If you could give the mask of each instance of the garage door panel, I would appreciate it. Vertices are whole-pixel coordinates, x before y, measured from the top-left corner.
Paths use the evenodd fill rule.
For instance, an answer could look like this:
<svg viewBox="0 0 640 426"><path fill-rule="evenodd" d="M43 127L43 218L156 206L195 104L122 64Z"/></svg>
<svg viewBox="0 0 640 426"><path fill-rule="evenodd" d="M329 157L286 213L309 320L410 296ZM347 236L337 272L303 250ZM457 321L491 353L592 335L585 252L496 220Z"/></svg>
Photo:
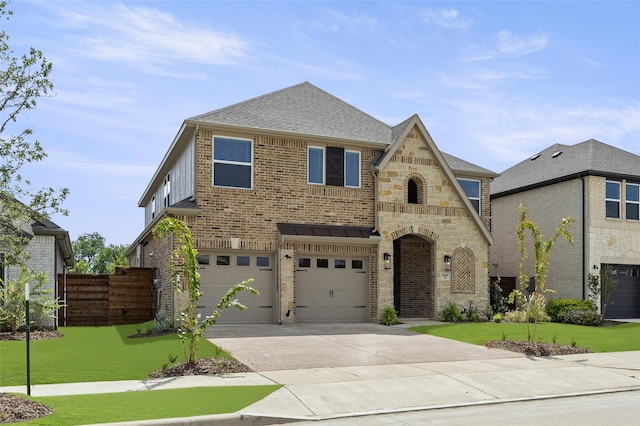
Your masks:
<svg viewBox="0 0 640 426"><path fill-rule="evenodd" d="M355 258L346 256L301 256L297 259L296 278L296 317L299 322L365 322L367 315L368 285L368 273L366 267L366 258Z"/></svg>
<svg viewBox="0 0 640 426"><path fill-rule="evenodd" d="M616 275L617 285L612 295L611 302L606 311L607 318L636 318L640 317L640 266L620 265L612 265L612 269Z"/></svg>
<svg viewBox="0 0 640 426"><path fill-rule="evenodd" d="M250 278L255 279L249 285L259 291L259 295L254 295L247 291L240 292L234 297L248 308L241 311L235 308L229 309L222 313L218 323L269 323L274 321L273 292L274 282L273 261L274 257L270 254L240 253L210 253L208 263L201 272L201 288L203 292L202 300L205 307L201 309L209 314L214 310L219 302L232 287Z"/></svg>

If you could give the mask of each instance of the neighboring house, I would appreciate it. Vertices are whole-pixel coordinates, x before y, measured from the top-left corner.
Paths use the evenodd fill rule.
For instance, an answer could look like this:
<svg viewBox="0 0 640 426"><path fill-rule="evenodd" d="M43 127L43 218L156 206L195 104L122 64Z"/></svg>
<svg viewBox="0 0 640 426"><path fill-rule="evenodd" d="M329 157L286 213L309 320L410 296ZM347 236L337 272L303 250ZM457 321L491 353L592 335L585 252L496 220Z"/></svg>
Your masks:
<svg viewBox="0 0 640 426"><path fill-rule="evenodd" d="M395 126L387 125L307 82L185 120L169 149L138 203L145 209L145 228L128 250L132 266L157 267L162 281L161 307L178 316L185 294L175 294L169 281L169 261L174 241L153 239L152 229L165 215L178 218L188 223L200 254L202 297L199 311L208 315L229 287L250 277L261 295L240 294L239 300L250 307L244 311L229 311L222 316L224 322L267 323L290 322L376 322L385 307L394 306L401 316L432 318L449 302L457 302L463 310L471 302L482 311L488 302L488 248L492 241L489 231L489 179L497 174L440 152L417 114Z"/></svg>
<svg viewBox="0 0 640 426"><path fill-rule="evenodd" d="M26 265L37 272L45 272L49 280L44 288L51 291L52 297L62 299L63 295L57 294L58 288L58 274L65 274L74 264L74 259L71 242L68 232L49 220L34 220L23 229L29 241L25 251L31 256ZM4 282L17 278L20 272L19 267L14 265L4 265L4 250L0 246L0 280L1 278L0 292ZM51 318L45 323L35 325L53 327L57 326L56 318Z"/></svg>
<svg viewBox="0 0 640 426"><path fill-rule="evenodd" d="M541 228L545 241L553 236L563 217L571 216L576 220L570 229L575 243L573 247L562 239L552 248L547 287L557 291L549 297L589 299L586 285L589 273L597 274L606 265L611 265L619 283L611 304L607 310L607 317L614 318L640 317L640 156L616 148L593 139L572 146L556 144L505 171L491 182L492 234L496 242L490 251L490 274L512 282L517 281L520 258L516 236L519 219L519 204L526 205L529 217ZM533 250L529 248L529 257L533 259ZM529 275L534 275L529 267ZM529 232L527 238L532 240Z"/></svg>

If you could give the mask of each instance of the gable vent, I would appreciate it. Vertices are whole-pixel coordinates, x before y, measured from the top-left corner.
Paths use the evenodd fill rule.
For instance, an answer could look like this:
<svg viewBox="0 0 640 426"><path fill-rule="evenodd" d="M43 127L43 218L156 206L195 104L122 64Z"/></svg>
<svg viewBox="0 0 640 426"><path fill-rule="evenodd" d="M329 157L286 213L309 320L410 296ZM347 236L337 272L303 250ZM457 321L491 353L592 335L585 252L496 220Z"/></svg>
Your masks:
<svg viewBox="0 0 640 426"><path fill-rule="evenodd" d="M564 152L562 151L558 151L552 154L552 158L556 158L562 154Z"/></svg>

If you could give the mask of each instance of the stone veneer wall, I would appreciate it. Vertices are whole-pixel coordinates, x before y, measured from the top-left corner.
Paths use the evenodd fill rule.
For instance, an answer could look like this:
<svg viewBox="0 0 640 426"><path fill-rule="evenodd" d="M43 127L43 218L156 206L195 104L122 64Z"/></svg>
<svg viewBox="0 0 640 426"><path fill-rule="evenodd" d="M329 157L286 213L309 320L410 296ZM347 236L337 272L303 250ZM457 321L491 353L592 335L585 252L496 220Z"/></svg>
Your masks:
<svg viewBox="0 0 640 426"><path fill-rule="evenodd" d="M471 299L480 310L488 303L488 243L467 209L460 195L456 191L429 148L426 141L418 129L414 128L378 176L379 188L378 193L379 229L383 238L378 253L393 252L393 241L405 235L416 235L434 244L435 272L435 313L439 312L450 301L466 307ZM451 293L451 274L444 271L443 255L451 255L457 247L469 248L475 256L475 293ZM426 199L424 204L406 204L405 199L405 175L418 174L424 176ZM393 271L380 269L378 307L393 305Z"/></svg>

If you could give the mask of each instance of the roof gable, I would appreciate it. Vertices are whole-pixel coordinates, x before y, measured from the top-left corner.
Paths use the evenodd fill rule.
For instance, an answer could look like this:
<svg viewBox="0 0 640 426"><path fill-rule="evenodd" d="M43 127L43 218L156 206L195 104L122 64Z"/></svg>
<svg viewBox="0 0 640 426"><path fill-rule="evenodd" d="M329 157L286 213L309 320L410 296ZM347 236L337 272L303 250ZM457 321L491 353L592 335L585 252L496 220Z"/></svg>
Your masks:
<svg viewBox="0 0 640 426"><path fill-rule="evenodd" d="M299 84L191 118L186 121L230 126L242 128L262 129L323 137L346 139L355 141L387 144L391 143L391 127L332 95L307 82Z"/></svg>
<svg viewBox="0 0 640 426"><path fill-rule="evenodd" d="M472 205L453 172L451 168L438 148L420 119L417 115L414 115L397 126L398 130L396 132L397 136L392 144L388 147L383 156L378 159L372 166L376 172L385 168L395 153L400 147L408 135L414 128L422 134L423 138L426 142L428 148L433 154L443 173L449 181L459 197L467 208L471 217L490 245L493 241L489 231L482 221L478 213Z"/></svg>
<svg viewBox="0 0 640 426"><path fill-rule="evenodd" d="M521 191L533 187L546 185L555 182L573 178L582 175L596 175L634 177L640 179L640 156L630 153L593 139L573 145L554 144L537 154L504 171L491 182L491 195L496 196Z"/></svg>

